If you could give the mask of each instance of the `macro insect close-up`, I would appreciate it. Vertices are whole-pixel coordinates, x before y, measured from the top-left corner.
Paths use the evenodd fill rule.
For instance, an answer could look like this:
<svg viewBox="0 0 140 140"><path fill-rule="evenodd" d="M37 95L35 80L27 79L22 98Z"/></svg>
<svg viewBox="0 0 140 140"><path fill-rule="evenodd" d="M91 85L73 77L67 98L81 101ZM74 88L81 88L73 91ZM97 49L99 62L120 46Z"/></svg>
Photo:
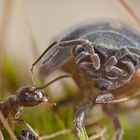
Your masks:
<svg viewBox="0 0 140 140"><path fill-rule="evenodd" d="M105 4L102 0L96 1L88 1L82 4L80 0L76 2L72 1L67 3L62 0L58 5L54 1L30 2L19 0L10 1L5 0L0 33L1 59L1 72L0 77L1 83L0 122L1 126L0 139L16 139L21 140L25 139L42 140L46 139L63 140L97 140L95 139L103 140L108 139L123 140L140 140L139 134L140 126L139 122L140 90L140 27L139 10L138 1L127 1L121 0L109 1ZM13 4L18 13L24 28L19 32L20 26L7 26L11 25L10 12L13 6ZM20 36L20 35L14 37L15 32L21 34L24 29L27 31ZM24 87L19 89L16 95L9 95L9 91L11 94L20 87ZM24 84L29 85L30 81L35 86L23 86ZM33 107L31 108L25 108L25 112L21 113L23 107ZM14 49L6 46L19 46ZM42 92L46 87L49 92ZM40 106L41 102L47 106ZM51 84L52 89L47 87ZM48 8L53 7L53 11ZM53 83L58 80L58 84ZM58 25L62 22L62 26ZM48 45L46 46L46 39ZM47 82L49 84L42 84ZM20 21L16 20L15 23Z"/></svg>
<svg viewBox="0 0 140 140"><path fill-rule="evenodd" d="M16 95L12 95L7 98L7 99L2 102L0 102L0 110L3 115L3 116L7 121L10 117L14 123L17 124L24 124L29 130L30 131L34 134L34 136L37 140L39 139L39 135L33 130L29 124L27 124L25 120L19 119L18 120L19 116L23 110L23 107L32 107L38 105L42 103L48 105L55 105L55 103L51 102L47 94L43 93L41 90L48 86L54 82L62 78L69 77L69 75L63 75L42 86L38 87L33 87L27 86L22 88L18 90ZM1 121L1 128L3 127L3 123Z"/></svg>
<svg viewBox="0 0 140 140"><path fill-rule="evenodd" d="M140 35L132 30L132 29L121 23L113 22L109 22L103 22L95 24L91 23L85 24L71 29L68 33L64 34L62 38L59 39L50 46L45 52L46 56L40 68L40 72L43 76L47 76L51 73L58 68L62 67L64 71L71 74L75 82L81 90L85 96L84 100L78 108L75 117L75 123L76 129L80 130L86 118L90 109L96 104L103 104L104 111L112 118L115 128L117 132L116 139L120 140L122 136L122 129L114 111L116 111L114 106L112 104L116 104L125 101L130 100L140 89L139 65L140 63ZM109 108L104 104L111 104ZM111 105L112 109L109 109ZM67 67L72 67L68 69Z"/></svg>

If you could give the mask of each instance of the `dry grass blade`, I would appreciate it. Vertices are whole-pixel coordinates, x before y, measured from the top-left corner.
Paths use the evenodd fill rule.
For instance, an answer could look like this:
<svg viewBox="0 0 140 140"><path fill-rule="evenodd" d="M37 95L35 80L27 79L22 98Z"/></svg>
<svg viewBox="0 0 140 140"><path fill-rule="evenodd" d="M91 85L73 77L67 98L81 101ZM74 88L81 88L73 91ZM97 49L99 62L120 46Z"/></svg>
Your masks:
<svg viewBox="0 0 140 140"><path fill-rule="evenodd" d="M114 1L118 2L119 6L123 9L124 9L124 10L129 17L132 21L137 28L138 26L139 31L140 29L140 19L138 17L127 3L123 0L116 0Z"/></svg>
<svg viewBox="0 0 140 140"><path fill-rule="evenodd" d="M74 130L71 129L63 129L65 130L58 131L52 134L44 136L41 137L41 140L46 140L54 138L58 136L70 133Z"/></svg>
<svg viewBox="0 0 140 140"><path fill-rule="evenodd" d="M105 126L104 128L102 128L100 132L90 137L89 140L95 140L100 138L104 138L104 135L106 131L106 130Z"/></svg>
<svg viewBox="0 0 140 140"><path fill-rule="evenodd" d="M4 129L5 127L8 132L12 140L17 140L17 139L14 133L5 119L2 113L1 112L0 110L0 119L4 127Z"/></svg>
<svg viewBox="0 0 140 140"><path fill-rule="evenodd" d="M1 20L0 27L0 62L1 62L0 66L4 67L3 66L3 62L5 61L3 61L5 53L4 46L5 46L5 42L4 42L8 27L10 16L11 15L12 1L10 0L5 0L3 6L3 8L4 6Z"/></svg>
<svg viewBox="0 0 140 140"><path fill-rule="evenodd" d="M1 131L0 132L0 140L4 140L4 138Z"/></svg>
<svg viewBox="0 0 140 140"><path fill-rule="evenodd" d="M11 9L12 5L11 0L5 0L3 13L2 18L2 20L0 21L2 21L0 25L0 46L1 44L4 40L4 39L6 32L9 21L9 18L11 13Z"/></svg>
<svg viewBox="0 0 140 140"><path fill-rule="evenodd" d="M38 140L41 140L39 136L35 131L29 124L25 122L26 127L31 131L36 138L38 138Z"/></svg>
<svg viewBox="0 0 140 140"><path fill-rule="evenodd" d="M35 56L39 56L39 50L38 52L37 42L34 35L30 24L27 18L25 9L24 8L21 0L14 0L18 10L21 18L28 32L28 34L32 48L32 51L35 58L37 57Z"/></svg>

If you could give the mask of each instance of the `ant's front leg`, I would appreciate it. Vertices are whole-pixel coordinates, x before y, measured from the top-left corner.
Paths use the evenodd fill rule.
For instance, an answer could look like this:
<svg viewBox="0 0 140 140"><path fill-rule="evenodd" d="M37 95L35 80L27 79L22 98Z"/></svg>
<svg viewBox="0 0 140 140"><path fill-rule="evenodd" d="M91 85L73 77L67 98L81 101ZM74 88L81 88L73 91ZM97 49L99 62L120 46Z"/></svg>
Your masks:
<svg viewBox="0 0 140 140"><path fill-rule="evenodd" d="M76 111L75 118L76 132L77 130L76 134L77 133L79 137L80 133L84 134L83 133L83 132L87 133L85 131L84 122L87 116L89 111L90 111L94 104L92 100L90 99L86 99L88 98L84 99L84 100L80 105L78 108L78 110Z"/></svg>

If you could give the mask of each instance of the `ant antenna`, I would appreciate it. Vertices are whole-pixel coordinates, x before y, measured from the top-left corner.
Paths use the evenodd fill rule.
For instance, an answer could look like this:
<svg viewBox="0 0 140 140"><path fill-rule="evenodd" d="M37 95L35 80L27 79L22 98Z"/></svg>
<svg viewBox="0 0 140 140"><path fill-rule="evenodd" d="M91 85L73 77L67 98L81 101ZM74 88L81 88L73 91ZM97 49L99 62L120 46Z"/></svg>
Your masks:
<svg viewBox="0 0 140 140"><path fill-rule="evenodd" d="M70 75L63 75L54 79L48 83L42 86L36 88L39 89L44 89L45 88L54 82L58 80L64 78L68 78L72 76Z"/></svg>
<svg viewBox="0 0 140 140"><path fill-rule="evenodd" d="M31 73L31 77L34 84L36 87L36 81L35 83L36 79L35 81L34 70L33 72L34 68L34 67L46 53L47 52L55 45L58 43L56 41L54 42L41 54L32 65L31 70L30 68Z"/></svg>

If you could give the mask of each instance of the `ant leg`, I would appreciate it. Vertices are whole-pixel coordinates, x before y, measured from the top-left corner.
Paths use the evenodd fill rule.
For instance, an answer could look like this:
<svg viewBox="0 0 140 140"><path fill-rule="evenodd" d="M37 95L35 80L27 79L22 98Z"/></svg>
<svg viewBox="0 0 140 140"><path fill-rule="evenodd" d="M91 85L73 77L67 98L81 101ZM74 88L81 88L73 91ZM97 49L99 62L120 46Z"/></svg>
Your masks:
<svg viewBox="0 0 140 140"><path fill-rule="evenodd" d="M86 98L80 105L78 108L78 110L76 112L75 116L75 120L76 130L79 135L79 131L81 133L85 132L86 133L85 131L84 122L87 116L89 111L90 111L94 104L92 100Z"/></svg>
<svg viewBox="0 0 140 140"><path fill-rule="evenodd" d="M56 42L53 43L40 55L35 61L32 65L30 70L31 72L32 82L33 80L34 85L36 85L34 74L34 73L33 69L34 71L34 66L37 64L46 53L47 52L54 46L58 43Z"/></svg>
<svg viewBox="0 0 140 140"><path fill-rule="evenodd" d="M25 121L21 119L14 119L13 121L17 124L22 124L26 126L29 130L30 131L32 132L36 139L39 139L39 136L29 124Z"/></svg>
<svg viewBox="0 0 140 140"><path fill-rule="evenodd" d="M118 115L113 111L115 111L114 106L111 106L111 109L109 106L111 105L107 106L103 106L103 109L106 114L110 117L113 123L115 130L116 135L115 133L116 140L121 140L122 139L123 131L122 127L118 118Z"/></svg>
<svg viewBox="0 0 140 140"><path fill-rule="evenodd" d="M0 121L5 129L6 129L9 134L11 138L11 139L16 140L17 140L17 139L13 131L9 125L6 119L5 118L5 117L1 111L0 112Z"/></svg>

